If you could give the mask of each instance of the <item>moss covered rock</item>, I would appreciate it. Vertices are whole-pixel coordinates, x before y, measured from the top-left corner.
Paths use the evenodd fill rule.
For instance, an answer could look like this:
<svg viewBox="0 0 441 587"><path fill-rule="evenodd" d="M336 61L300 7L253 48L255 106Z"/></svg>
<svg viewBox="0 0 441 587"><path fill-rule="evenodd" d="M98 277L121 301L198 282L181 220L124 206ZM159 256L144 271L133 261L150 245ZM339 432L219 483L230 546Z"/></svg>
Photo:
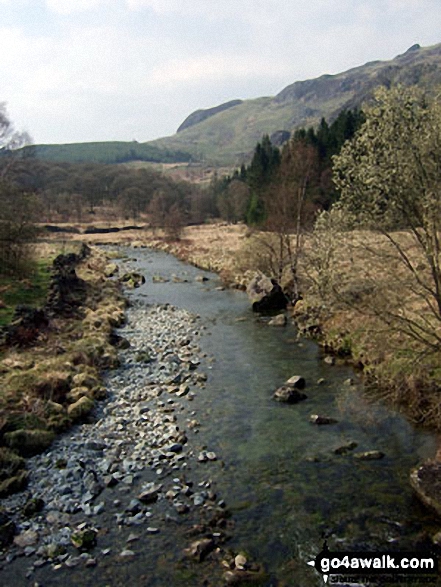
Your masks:
<svg viewBox="0 0 441 587"><path fill-rule="evenodd" d="M75 387L67 394L66 399L67 401L72 404L76 402L83 397L90 397L91 393L89 389L86 387Z"/></svg>
<svg viewBox="0 0 441 587"><path fill-rule="evenodd" d="M87 529L75 531L71 536L71 541L73 545L77 548L82 551L86 551L91 549L96 545L96 541L97 531L91 528L85 528Z"/></svg>
<svg viewBox="0 0 441 587"><path fill-rule="evenodd" d="M105 267L104 272L105 277L109 278L112 277L118 273L118 265L115 263L110 263Z"/></svg>
<svg viewBox="0 0 441 587"><path fill-rule="evenodd" d="M94 387L98 386L100 382L97 377L90 373L88 371L76 374L73 378L73 383L76 388L80 387L84 387L89 389L93 389Z"/></svg>
<svg viewBox="0 0 441 587"><path fill-rule="evenodd" d="M14 493L21 491L26 488L28 481L28 474L25 470L16 475L5 480L0 483L0 498L4 498Z"/></svg>
<svg viewBox="0 0 441 587"><path fill-rule="evenodd" d="M36 429L24 429L20 430L16 430L11 432L5 433L4 438L6 445L20 455L26 457L32 456L40 453L47 449L51 444L54 438L54 433L48 430Z"/></svg>
<svg viewBox="0 0 441 587"><path fill-rule="evenodd" d="M79 399L79 400L72 404L68 406L68 415L72 420L77 421L84 419L91 411L94 406L94 401L88 397L84 396Z"/></svg>

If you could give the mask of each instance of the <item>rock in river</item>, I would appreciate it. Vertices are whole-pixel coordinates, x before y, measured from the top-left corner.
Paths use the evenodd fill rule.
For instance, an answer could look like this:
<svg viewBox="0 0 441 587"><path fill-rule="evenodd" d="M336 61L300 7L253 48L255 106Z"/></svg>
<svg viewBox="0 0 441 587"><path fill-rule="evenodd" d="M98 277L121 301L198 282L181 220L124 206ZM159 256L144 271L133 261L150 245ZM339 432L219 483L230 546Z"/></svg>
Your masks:
<svg viewBox="0 0 441 587"><path fill-rule="evenodd" d="M310 417L310 421L312 424L321 425L329 425L337 423L337 420L333 418L325 416L321 416L316 414L312 414Z"/></svg>
<svg viewBox="0 0 441 587"><path fill-rule="evenodd" d="M248 285L247 288L247 293L253 305L252 304L253 311L263 313L278 310L284 310L287 306L288 300L282 290L281 286L274 280L267 277L261 273L256 273L256 274Z"/></svg>
<svg viewBox="0 0 441 587"><path fill-rule="evenodd" d="M275 391L273 396L275 400L280 402L294 404L306 399L307 395L299 391L293 387L285 385L283 385Z"/></svg>
<svg viewBox="0 0 441 587"><path fill-rule="evenodd" d="M306 385L306 383L305 379L301 376L295 375L288 379L285 383L285 385L295 389L304 389Z"/></svg>

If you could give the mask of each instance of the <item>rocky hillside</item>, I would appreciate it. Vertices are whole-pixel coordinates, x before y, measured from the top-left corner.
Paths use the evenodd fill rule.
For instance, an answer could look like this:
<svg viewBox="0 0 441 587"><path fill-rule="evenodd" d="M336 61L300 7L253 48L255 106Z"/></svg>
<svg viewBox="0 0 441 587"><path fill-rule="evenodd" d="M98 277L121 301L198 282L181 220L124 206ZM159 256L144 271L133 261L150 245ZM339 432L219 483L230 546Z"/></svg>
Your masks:
<svg viewBox="0 0 441 587"><path fill-rule="evenodd" d="M206 109L201 109L194 112L187 117L177 130L178 133L185 129L195 125L212 116L242 103L242 100L233 100L228 102L212 108Z"/></svg>
<svg viewBox="0 0 441 587"><path fill-rule="evenodd" d="M317 124L324 115L330 121L343 109L359 106L372 95L373 89L380 85L389 86L393 84L420 85L431 88L441 83L441 43L434 46L423 48L415 44L403 54L389 61L374 61L336 75L324 75L319 78L292 83L275 96L242 101L233 101L215 108L197 111L189 116L180 127L177 134L149 143L158 148L190 152L196 160L220 164L239 164L248 159L256 143L265 134L287 137L287 133L298 127Z"/></svg>

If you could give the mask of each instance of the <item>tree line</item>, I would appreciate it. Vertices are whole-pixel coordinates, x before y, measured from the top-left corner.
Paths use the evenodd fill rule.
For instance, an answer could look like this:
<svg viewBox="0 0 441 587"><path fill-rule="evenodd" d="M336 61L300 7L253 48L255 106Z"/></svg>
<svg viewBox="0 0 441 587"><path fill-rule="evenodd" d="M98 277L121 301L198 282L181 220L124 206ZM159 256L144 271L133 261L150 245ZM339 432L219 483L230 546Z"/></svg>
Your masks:
<svg viewBox="0 0 441 587"><path fill-rule="evenodd" d="M340 150L345 142L353 137L364 121L364 113L360 110L343 110L333 122L329 124L323 117L318 127L302 128L296 130L290 140L280 149L272 143L267 134L256 146L249 166L243 165L231 175L221 178L215 177L211 186L221 218L234 222L245 222L252 226L264 226L270 215L271 202L275 192L281 184L286 190L291 179L295 184L295 177L301 170L302 165L300 160L308 159L308 183L306 197L308 210L328 209L338 198L338 193L332 180L332 159Z"/></svg>

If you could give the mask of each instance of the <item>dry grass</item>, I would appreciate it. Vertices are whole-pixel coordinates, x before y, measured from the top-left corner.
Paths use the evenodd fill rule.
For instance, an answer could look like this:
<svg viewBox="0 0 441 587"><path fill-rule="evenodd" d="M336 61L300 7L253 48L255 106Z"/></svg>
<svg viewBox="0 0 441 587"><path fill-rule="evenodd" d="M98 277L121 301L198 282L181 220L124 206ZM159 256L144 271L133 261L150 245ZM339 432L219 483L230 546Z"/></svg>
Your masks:
<svg viewBox="0 0 441 587"><path fill-rule="evenodd" d="M96 250L77 267L77 274L87 282L87 299L77 316L69 318L55 318L51 320L48 328L41 332L33 347L22 349L11 348L3 350L0 360L0 444L27 456L46 448L56 433L65 430L79 417L84 418L93 406L93 400L105 398L105 390L102 385L101 374L103 369L118 366L117 350L110 343L110 335L114 326L120 325L124 320L125 303L116 284L105 279L103 273L108 260L102 252ZM52 256L60 252L59 244L47 243L40 247L40 253ZM8 478L0 489L0 495L13 487L15 491L23 485ZM73 243L74 248L78 248L78 243Z"/></svg>
<svg viewBox="0 0 441 587"><path fill-rule="evenodd" d="M422 345L408 335L400 322L400 317L420 320L422 316L437 327L428 311L427 298L412 278L391 242L381 235L360 231L345 234L338 242L332 262L330 284L325 292L320 292L317 283L319 275L313 259L318 247L329 246L306 237L300 266L301 284L304 299L292 313L305 332L318 330L309 326L321 325L321 342L327 349L347 358L351 356L353 361L364 368L368 379L376 382L376 389L386 390L386 395L391 401L404 407L413 420L441 428L441 412L438 390L441 385L440 353L426 354ZM148 246L163 250L199 267L219 273L226 283L234 287L244 288L259 265L259 234L251 234L246 226L217 223L185 228L180 242L168 242L160 231L145 230L93 235L72 235L71 242L85 240L90 243L125 244L135 247ZM427 265L411 236L406 231L393 235L425 279L430 279Z"/></svg>

